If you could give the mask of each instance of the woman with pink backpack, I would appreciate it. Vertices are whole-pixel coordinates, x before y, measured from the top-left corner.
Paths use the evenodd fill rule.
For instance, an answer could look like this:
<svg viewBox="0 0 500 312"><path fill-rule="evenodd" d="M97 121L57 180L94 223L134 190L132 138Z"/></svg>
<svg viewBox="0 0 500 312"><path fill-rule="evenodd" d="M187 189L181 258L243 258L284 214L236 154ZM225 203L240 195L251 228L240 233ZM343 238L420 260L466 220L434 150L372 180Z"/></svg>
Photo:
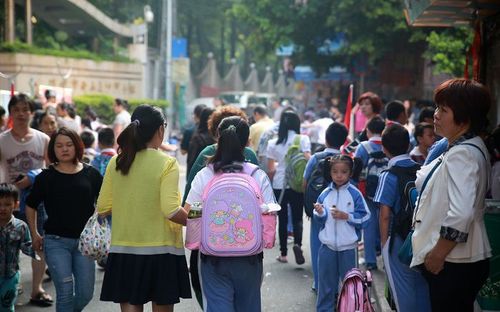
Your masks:
<svg viewBox="0 0 500 312"><path fill-rule="evenodd" d="M271 248L274 242L276 219L274 215L265 214L276 202L270 182L265 172L253 164L245 163L243 151L248 141L249 133L248 123L240 117L233 116L223 119L218 128L219 137L216 154L208 160L208 165L195 176L186 200L185 210L201 206L200 243L200 272L205 311L241 311L256 312L261 311L261 295L260 290L263 271L263 247ZM266 227L265 221L274 222L274 228L268 236L261 230ZM188 218L188 232L191 225Z"/></svg>

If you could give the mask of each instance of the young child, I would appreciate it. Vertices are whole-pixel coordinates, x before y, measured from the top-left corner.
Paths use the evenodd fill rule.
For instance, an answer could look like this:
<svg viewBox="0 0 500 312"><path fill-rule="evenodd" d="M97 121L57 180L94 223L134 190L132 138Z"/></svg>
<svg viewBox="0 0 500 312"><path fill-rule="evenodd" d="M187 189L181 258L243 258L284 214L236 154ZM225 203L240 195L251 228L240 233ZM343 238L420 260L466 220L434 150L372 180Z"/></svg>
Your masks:
<svg viewBox="0 0 500 312"><path fill-rule="evenodd" d="M202 222L208 222L205 218L211 219L208 229L201 234L200 261L199 265L203 295L204 299L203 303L205 312L227 311L261 312L261 289L263 269L263 252L258 248L253 252L249 252L244 248L257 242L255 232L258 228L252 227L253 219L257 220L255 216L255 211L251 213L249 207L253 205L243 191L239 191L230 184L227 189L221 184L210 189L226 191L227 197L222 198L222 193L210 195L211 191L205 188L210 186L214 176L224 173L225 168L232 168L236 165L243 167L244 151L249 135L249 127L246 121L239 116L225 117L218 127L218 143L215 157L209 158L207 167L198 172L194 179L185 204L185 209L189 210L191 206L197 203L202 203ZM257 168L251 175L259 189L253 191L260 192L263 204L278 206L269 179L263 170ZM225 245L227 252L224 256L209 250L215 251ZM204 242L211 247L204 251ZM231 192L237 196L232 197ZM206 190L208 195L204 196Z"/></svg>
<svg viewBox="0 0 500 312"><path fill-rule="evenodd" d="M429 148L434 144L435 140L434 128L433 124L423 122L416 125L414 135L415 141L417 142L417 146L416 146L411 150L410 155L411 159L420 164L423 165L428 154Z"/></svg>
<svg viewBox="0 0 500 312"><path fill-rule="evenodd" d="M365 172L363 179L366 181L363 181L364 185L360 189L365 191L365 199L372 215L363 230L363 238L364 244L366 269L371 270L377 270L377 253L380 254L380 238L378 209L373 202L373 197L376 190L377 178L373 181L374 187L367 187L368 169L369 163L375 161L370 155L385 156L380 153L382 150L381 134L385 127L385 123L383 119L379 117L374 117L367 123L366 130L368 141L362 143L356 148L355 157L361 159L363 168ZM386 168L381 161L381 169Z"/></svg>
<svg viewBox="0 0 500 312"><path fill-rule="evenodd" d="M96 154L95 148L95 138L93 133L89 131L82 131L80 135L81 138L84 145L84 149L82 161L83 162L90 165Z"/></svg>
<svg viewBox="0 0 500 312"><path fill-rule="evenodd" d="M391 229L395 228L395 217L401 209L401 202L402 200L399 188L398 176L389 171L384 171L380 176L376 193L373 201L380 207L380 233L385 271L387 275L394 300L398 311L417 311L421 312L430 311L430 303L428 286L426 281L420 273L411 269L406 265L400 262L398 255L398 251L401 247L405 238L400 237L397 233L391 234ZM417 165L409 156L407 152L409 144L408 132L402 125L394 124L387 127L382 134L382 143L384 152L390 159L388 168L397 167L409 168Z"/></svg>
<svg viewBox="0 0 500 312"><path fill-rule="evenodd" d="M333 311L338 293L338 285L348 271L357 266L357 243L361 236L360 230L370 217L370 212L361 192L349 182L353 169L354 162L350 156L342 155L335 155L325 164L329 170L325 170L329 175L332 181L328 187L321 193L315 206L314 217L321 225L323 229L318 233L321 244L318 255L318 273L319 279L317 305L317 311Z"/></svg>
<svg viewBox="0 0 500 312"><path fill-rule="evenodd" d="M1 183L0 188L0 263L2 267L0 271L0 311L15 311L14 306L17 295L17 287L19 283L19 252L20 250L25 254L35 259L40 260L32 248L32 244L29 229L26 223L14 217L12 212L17 208L19 192L15 186L11 184Z"/></svg>
<svg viewBox="0 0 500 312"><path fill-rule="evenodd" d="M110 128L101 128L98 133L98 145L100 153L96 155L91 163L92 166L98 170L104 176L108 164L110 160L116 153L115 149L113 148L115 140L114 131Z"/></svg>
<svg viewBox="0 0 500 312"><path fill-rule="evenodd" d="M321 227L312 216L314 208L314 203L316 203L318 197L329 182L325 178L325 168L324 163L329 157L340 153L340 148L347 138L348 130L342 123L334 122L328 126L325 136L326 148L325 150L314 154L308 161L304 173L304 183L305 187L304 198L304 203L306 215L311 218L310 235L310 247L311 261L314 278L312 288L314 292L317 292L318 286L318 280L317 257L319 248L321 244L318 235Z"/></svg>

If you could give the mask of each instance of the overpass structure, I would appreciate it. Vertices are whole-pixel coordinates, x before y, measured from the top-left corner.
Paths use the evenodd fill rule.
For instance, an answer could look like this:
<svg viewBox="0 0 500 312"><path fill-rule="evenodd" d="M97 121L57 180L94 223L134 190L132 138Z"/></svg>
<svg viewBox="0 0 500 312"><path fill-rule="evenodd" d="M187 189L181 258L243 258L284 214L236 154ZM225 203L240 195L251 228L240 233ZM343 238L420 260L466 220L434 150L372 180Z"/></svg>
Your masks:
<svg viewBox="0 0 500 312"><path fill-rule="evenodd" d="M114 20L86 0L45 0L41 1L23 0L6 0L5 11L6 20L5 18L6 41L11 42L15 40L15 34L14 30L15 24L14 6L17 4L25 8L26 38L27 43L32 44L32 16L33 14L42 19L52 26L57 29L63 30L71 36L91 36L96 33L111 34L121 37L132 37L138 33L132 25L122 24Z"/></svg>

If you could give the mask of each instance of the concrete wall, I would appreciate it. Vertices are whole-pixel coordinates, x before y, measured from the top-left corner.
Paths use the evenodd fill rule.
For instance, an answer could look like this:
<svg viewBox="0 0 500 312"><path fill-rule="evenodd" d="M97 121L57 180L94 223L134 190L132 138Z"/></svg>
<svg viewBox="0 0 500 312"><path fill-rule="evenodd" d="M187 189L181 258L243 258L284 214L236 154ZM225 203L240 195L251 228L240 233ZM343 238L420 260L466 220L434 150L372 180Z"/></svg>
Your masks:
<svg viewBox="0 0 500 312"><path fill-rule="evenodd" d="M46 85L63 87L64 81L58 70L57 63L58 61L63 75L71 68L72 70L71 76L66 80L65 88L73 88L73 95L78 95L92 93L105 93L116 97L131 98L141 98L144 96L143 91L143 66L138 63L122 63L106 61L98 62L90 60L35 55L31 54L13 53L0 53L0 72L7 74L11 74L17 72L22 69L21 73L15 78L16 91L34 93L37 85ZM4 79L0 79L0 89L10 90L8 81Z"/></svg>

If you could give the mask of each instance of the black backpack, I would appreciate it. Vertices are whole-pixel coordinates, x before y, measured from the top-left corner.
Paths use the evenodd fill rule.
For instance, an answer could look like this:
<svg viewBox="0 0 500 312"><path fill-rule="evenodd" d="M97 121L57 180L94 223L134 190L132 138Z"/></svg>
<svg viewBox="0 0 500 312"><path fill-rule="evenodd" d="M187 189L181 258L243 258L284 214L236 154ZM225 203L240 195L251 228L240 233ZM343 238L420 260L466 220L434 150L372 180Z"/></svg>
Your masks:
<svg viewBox="0 0 500 312"><path fill-rule="evenodd" d="M305 212L308 217L312 217L313 212L314 208L314 204L317 200L322 191L327 187L329 182L325 178L325 161L327 157L335 155L335 153L327 152L323 151L313 155L317 160L310 177L307 181L304 196L304 202Z"/></svg>
<svg viewBox="0 0 500 312"><path fill-rule="evenodd" d="M375 195L377 189L379 177L382 171L387 170L389 160L382 150L378 151L373 149L368 141L365 141L360 144L367 150L368 156L368 161L367 165L362 174L363 177L366 181L366 186L365 190L367 198L372 199Z"/></svg>
<svg viewBox="0 0 500 312"><path fill-rule="evenodd" d="M400 197L400 208L399 212L395 214L392 220L391 232L391 236L397 235L404 240L405 240L412 227L412 221L416 203L416 198L418 193L415 186L416 172L420 169L420 165L415 165L411 167L402 167L394 166L387 170L388 171L397 177L398 185L398 189Z"/></svg>

